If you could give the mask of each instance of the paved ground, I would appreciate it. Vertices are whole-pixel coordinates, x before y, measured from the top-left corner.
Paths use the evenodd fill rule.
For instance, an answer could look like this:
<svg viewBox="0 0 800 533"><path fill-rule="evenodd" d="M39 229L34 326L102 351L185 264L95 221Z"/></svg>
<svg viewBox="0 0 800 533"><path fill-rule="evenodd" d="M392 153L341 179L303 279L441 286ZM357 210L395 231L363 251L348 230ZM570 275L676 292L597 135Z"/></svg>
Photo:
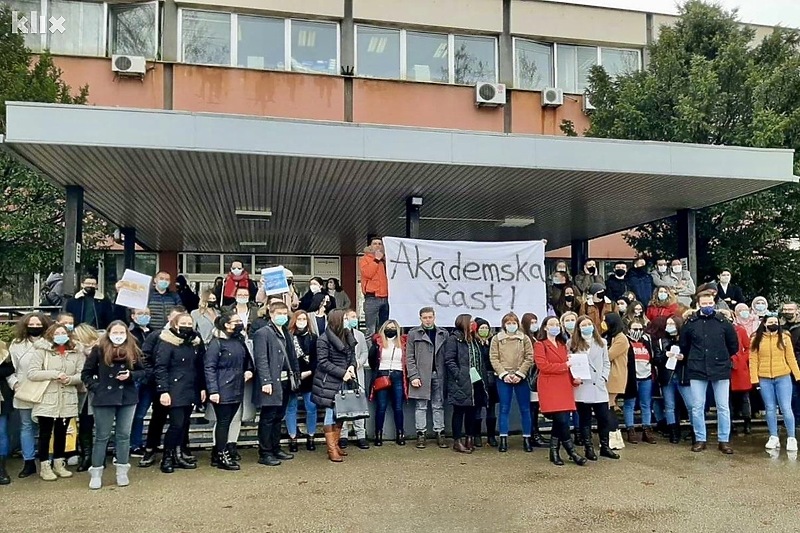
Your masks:
<svg viewBox="0 0 800 533"><path fill-rule="evenodd" d="M246 450L243 471L226 473L207 466L207 454L203 454L200 469L163 475L156 468L132 470L132 486L120 489L113 486L90 492L86 473L52 483L30 478L0 489L0 529L5 533L44 530L123 532L290 531L437 531L662 532L797 531L800 463L789 459L784 450L776 460L764 452L765 434L735 438L736 456L724 456L715 449L693 455L687 447L664 444L627 446L620 461L602 460L582 468L569 464L559 468L548 463L546 449L525 455L518 438L512 438L512 450L505 455L487 447L468 457L447 450L400 448L391 443L364 452L353 448L345 463L336 465L327 461L320 447L317 452L300 452L297 458L276 469L256 465L254 450ZM113 482L113 472L106 471L105 482ZM19 470L17 460L11 464L14 476Z"/></svg>

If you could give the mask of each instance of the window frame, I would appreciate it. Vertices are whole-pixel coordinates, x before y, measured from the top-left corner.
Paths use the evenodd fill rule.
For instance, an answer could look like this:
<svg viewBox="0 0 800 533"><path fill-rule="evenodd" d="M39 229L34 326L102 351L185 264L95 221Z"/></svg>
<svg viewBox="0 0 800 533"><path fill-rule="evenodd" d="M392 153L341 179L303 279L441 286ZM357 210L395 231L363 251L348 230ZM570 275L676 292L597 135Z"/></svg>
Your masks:
<svg viewBox="0 0 800 533"><path fill-rule="evenodd" d="M41 0L46 24L48 24L48 31L44 31L41 36L43 45L43 50L48 50L55 56L80 57L111 57L108 55L109 41L109 3L89 0L58 0L64 2L87 4L98 4L103 6L101 47L102 55L84 54L68 54L57 52L52 52L52 44L51 39L52 35L49 30L49 20L51 16L52 0Z"/></svg>
<svg viewBox="0 0 800 533"><path fill-rule="evenodd" d="M290 52L287 47L290 40L286 38L289 25L288 23L289 19L275 16L258 15L239 13L232 13L231 40L231 67L260 71L265 71L280 72L289 70L288 64ZM254 18L281 21L283 24L283 33L284 49L283 60L284 66L283 70L279 69L257 68L238 65L238 42L239 20L239 15L249 18Z"/></svg>
<svg viewBox="0 0 800 533"><path fill-rule="evenodd" d="M341 25L338 21L295 18L286 18L285 37L286 71L292 72L296 72L304 74L314 74L332 76L341 75ZM316 71L310 72L301 72L292 70L292 24L295 22L320 23L325 24L332 24L335 26L336 42L336 48L335 57L336 65L333 73Z"/></svg>
<svg viewBox="0 0 800 533"><path fill-rule="evenodd" d="M517 64L517 40L525 42L549 47L551 52L551 62L550 75L553 85L546 85L544 89L557 86L557 77L556 72L557 68L556 47L556 43L552 42L540 41L523 37L513 36L512 41L513 80L513 89L535 92L541 92L541 90L520 87Z"/></svg>
<svg viewBox="0 0 800 533"><path fill-rule="evenodd" d="M235 35L234 30L239 28L233 25L235 13L209 9L201 9L180 7L178 10L178 16L177 27L178 37L177 41L178 62L182 64L189 65L204 66L208 67L233 66L234 50L234 45L235 41L233 38ZM201 12L227 15L229 17L230 25L229 39L230 51L228 59L228 64L192 63L186 61L184 55L183 20L183 14L188 11L195 12ZM238 50L238 42L236 47Z"/></svg>
<svg viewBox="0 0 800 533"><path fill-rule="evenodd" d="M636 52L637 56L637 72L641 72L643 67L642 63L643 57L642 50L638 48L626 48L614 46L598 46L598 65L603 66L602 61L602 54L603 50L608 50L624 52Z"/></svg>
<svg viewBox="0 0 800 533"><path fill-rule="evenodd" d="M113 12L113 7L139 7L151 5L155 7L154 14L155 22L154 26L155 40L155 54L152 58L145 55L146 60L153 60L157 61L161 55L161 44L160 40L161 30L161 6L158 0L133 4L115 4L111 5L107 4L107 18L106 22L107 32L106 53L109 58L116 54L112 51L114 40L114 33L111 29L112 21L111 16Z"/></svg>
<svg viewBox="0 0 800 533"><path fill-rule="evenodd" d="M449 84L460 86L475 86L476 83L498 83L499 75L499 42L497 37L492 35L473 34L463 33L450 33L448 43L449 77ZM455 81L455 37L476 38L487 38L493 40L494 62L494 80L488 80L469 84L457 83Z"/></svg>
<svg viewBox="0 0 800 533"><path fill-rule="evenodd" d="M356 23L354 30L354 76L366 79L379 79L395 81L406 79L406 73L407 69L404 60L407 56L406 39L406 30L395 28L388 26L381 26L369 24ZM358 36L360 27L397 32L399 40L398 52L399 68L399 78L388 78L376 76L359 76L359 69Z"/></svg>

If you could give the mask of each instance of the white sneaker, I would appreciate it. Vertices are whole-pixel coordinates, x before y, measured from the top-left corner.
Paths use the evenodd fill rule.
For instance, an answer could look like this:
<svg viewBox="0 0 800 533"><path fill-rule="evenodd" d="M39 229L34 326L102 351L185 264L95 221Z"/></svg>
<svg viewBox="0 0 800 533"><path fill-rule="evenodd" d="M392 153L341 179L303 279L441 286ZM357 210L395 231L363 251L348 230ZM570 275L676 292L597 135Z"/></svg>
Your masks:
<svg viewBox="0 0 800 533"><path fill-rule="evenodd" d="M766 449L770 450L779 449L780 447L780 442L778 437L776 436L770 436L765 446ZM795 441L795 448L796 446L796 439Z"/></svg>
<svg viewBox="0 0 800 533"><path fill-rule="evenodd" d="M75 455L68 458L67 463L68 466L77 466L79 463L79 456Z"/></svg>
<svg viewBox="0 0 800 533"><path fill-rule="evenodd" d="M789 451L798 451L798 443L796 438L790 437L787 440L786 450Z"/></svg>

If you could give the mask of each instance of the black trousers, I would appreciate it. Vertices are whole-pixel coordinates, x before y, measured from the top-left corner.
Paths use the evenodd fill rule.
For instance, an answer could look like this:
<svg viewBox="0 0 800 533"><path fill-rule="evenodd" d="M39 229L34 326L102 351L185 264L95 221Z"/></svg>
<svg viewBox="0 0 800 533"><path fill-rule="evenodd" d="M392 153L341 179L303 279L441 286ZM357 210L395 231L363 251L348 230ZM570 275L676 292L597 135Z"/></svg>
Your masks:
<svg viewBox="0 0 800 533"><path fill-rule="evenodd" d="M282 404L274 406L261 406L258 430L259 446L259 450L261 454L272 455L276 454L280 448L281 427L291 393L288 381L281 382L282 390ZM226 435L223 440L227 440L227 433Z"/></svg>
<svg viewBox="0 0 800 533"><path fill-rule="evenodd" d="M82 454L91 456L92 452L92 447L94 424L94 416L87 413L89 401L88 397L81 412L80 412L78 420L78 443Z"/></svg>
<svg viewBox="0 0 800 533"><path fill-rule="evenodd" d="M476 408L473 406L454 406L453 409L451 422L453 438L457 440L466 434L468 436L480 436L480 427L476 419Z"/></svg>
<svg viewBox="0 0 800 533"><path fill-rule="evenodd" d="M571 439L570 428L570 424L571 412L559 412L557 413L550 413L546 415L551 418L552 422L551 436L557 438L560 442L565 442Z"/></svg>
<svg viewBox="0 0 800 533"><path fill-rule="evenodd" d="M71 418L51 418L38 416L39 434L38 450L37 454L40 461L47 461L49 458L49 453L51 434L53 438L53 459L61 459L65 458L65 451L67 430Z"/></svg>
<svg viewBox="0 0 800 533"><path fill-rule="evenodd" d="M171 408L163 406L160 402L160 394L155 393L156 395L152 405L151 417L149 422L146 442L145 447L150 450L156 450L161 443L162 435L167 422L169 418ZM185 425L182 446L185 449L189 450L189 439L190 419ZM170 425L172 424L170 419Z"/></svg>
<svg viewBox="0 0 800 533"><path fill-rule="evenodd" d="M609 407L608 402L594 403L576 403L582 431L587 432L591 434L592 413L597 420L598 430L601 441L607 441L610 429Z"/></svg>
<svg viewBox="0 0 800 533"><path fill-rule="evenodd" d="M752 418L752 414L750 398L750 391L730 391L730 403L731 419L737 418L740 416L745 419Z"/></svg>
<svg viewBox="0 0 800 533"><path fill-rule="evenodd" d="M234 417L240 406L239 402L232 404L214 404L214 413L216 417L215 439L217 451L222 451L225 447L227 443L229 429Z"/></svg>
<svg viewBox="0 0 800 533"><path fill-rule="evenodd" d="M191 415L193 409L191 405L169 408L169 426L164 441L164 445L165 449L176 449L177 447L185 445L185 436L189 427ZM148 439L150 435L148 431Z"/></svg>

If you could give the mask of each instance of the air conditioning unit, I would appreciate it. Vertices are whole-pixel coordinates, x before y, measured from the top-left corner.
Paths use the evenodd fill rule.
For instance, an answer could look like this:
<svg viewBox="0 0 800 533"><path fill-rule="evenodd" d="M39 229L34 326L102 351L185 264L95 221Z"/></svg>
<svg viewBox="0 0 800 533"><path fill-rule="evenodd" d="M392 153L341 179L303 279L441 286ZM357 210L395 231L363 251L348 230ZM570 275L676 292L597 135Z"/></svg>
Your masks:
<svg viewBox="0 0 800 533"><path fill-rule="evenodd" d="M506 88L504 84L492 83L478 83L476 86L476 106L494 107L501 106L506 104Z"/></svg>
<svg viewBox="0 0 800 533"><path fill-rule="evenodd" d="M564 94L562 89L551 87L543 89L545 90L542 93L542 107L559 107L563 105L564 101Z"/></svg>
<svg viewBox="0 0 800 533"><path fill-rule="evenodd" d="M583 97L583 111L586 115L592 112L597 109L596 108L592 103L588 94L584 94Z"/></svg>
<svg viewBox="0 0 800 533"><path fill-rule="evenodd" d="M143 56L120 55L112 55L112 71L113 71L121 75L144 76L146 72L146 60Z"/></svg>

